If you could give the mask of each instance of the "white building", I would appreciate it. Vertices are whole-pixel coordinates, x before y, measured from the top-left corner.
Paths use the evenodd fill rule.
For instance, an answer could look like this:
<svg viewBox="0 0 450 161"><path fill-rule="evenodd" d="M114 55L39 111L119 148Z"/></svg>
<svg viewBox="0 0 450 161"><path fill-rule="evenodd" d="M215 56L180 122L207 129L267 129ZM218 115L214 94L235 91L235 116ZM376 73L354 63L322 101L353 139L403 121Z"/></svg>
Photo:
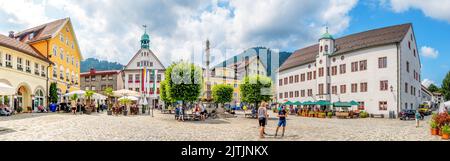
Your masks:
<svg viewBox="0 0 450 161"><path fill-rule="evenodd" d="M390 112L398 113L402 109L414 109L418 107L421 101L420 94L421 86L420 77L421 69L420 60L416 45L416 41L413 29L412 24L402 24L368 31L350 35L338 39L334 39L327 31L319 40L319 43L296 51L282 65L279 69L277 87L277 101L282 102L287 100L292 101L313 101L324 100L332 102L346 102L355 101L360 103L359 109L364 110L372 114L382 114L386 115Z"/></svg>
<svg viewBox="0 0 450 161"><path fill-rule="evenodd" d="M164 80L164 76L165 68L158 58L156 56L149 48L150 39L149 34L145 33L141 38L141 48L134 56L124 68L123 72L124 89L127 89L139 92L148 99L150 105L160 104L160 82Z"/></svg>

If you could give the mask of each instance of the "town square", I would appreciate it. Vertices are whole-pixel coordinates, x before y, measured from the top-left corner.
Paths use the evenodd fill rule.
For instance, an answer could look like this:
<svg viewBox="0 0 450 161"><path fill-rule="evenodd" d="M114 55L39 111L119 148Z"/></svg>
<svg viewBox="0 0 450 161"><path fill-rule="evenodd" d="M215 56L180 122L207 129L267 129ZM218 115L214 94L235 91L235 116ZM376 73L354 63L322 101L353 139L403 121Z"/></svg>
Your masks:
<svg viewBox="0 0 450 161"><path fill-rule="evenodd" d="M450 137L450 62L448 41L446 37L450 36L450 18L440 15L450 15L450 4L432 0L426 6L419 1L359 1L355 0L297 1L246 1L224 0L181 2L177 1L139 0L129 2L112 0L108 1L14 1L0 0L0 113L0 141L446 141ZM265 12L273 9L280 12Z"/></svg>

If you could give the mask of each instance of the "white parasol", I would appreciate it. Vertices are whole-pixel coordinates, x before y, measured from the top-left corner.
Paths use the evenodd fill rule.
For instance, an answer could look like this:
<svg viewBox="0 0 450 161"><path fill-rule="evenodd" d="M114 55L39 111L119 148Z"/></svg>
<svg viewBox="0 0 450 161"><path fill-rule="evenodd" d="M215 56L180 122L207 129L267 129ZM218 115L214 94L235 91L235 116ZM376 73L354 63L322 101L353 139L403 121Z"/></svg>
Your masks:
<svg viewBox="0 0 450 161"><path fill-rule="evenodd" d="M14 95L15 93L15 91L13 87L4 83L1 83L0 81L0 95Z"/></svg>

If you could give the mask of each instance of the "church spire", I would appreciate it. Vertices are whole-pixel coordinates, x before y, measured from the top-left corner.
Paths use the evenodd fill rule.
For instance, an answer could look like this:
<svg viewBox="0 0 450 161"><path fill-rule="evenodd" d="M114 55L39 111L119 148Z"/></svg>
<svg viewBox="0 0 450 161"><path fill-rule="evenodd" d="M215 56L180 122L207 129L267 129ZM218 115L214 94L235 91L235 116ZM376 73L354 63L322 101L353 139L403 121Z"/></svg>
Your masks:
<svg viewBox="0 0 450 161"><path fill-rule="evenodd" d="M147 49L151 46L149 44L150 42L150 37L147 33L146 31L147 25L143 25L144 29L144 33L141 38L141 48L146 49Z"/></svg>

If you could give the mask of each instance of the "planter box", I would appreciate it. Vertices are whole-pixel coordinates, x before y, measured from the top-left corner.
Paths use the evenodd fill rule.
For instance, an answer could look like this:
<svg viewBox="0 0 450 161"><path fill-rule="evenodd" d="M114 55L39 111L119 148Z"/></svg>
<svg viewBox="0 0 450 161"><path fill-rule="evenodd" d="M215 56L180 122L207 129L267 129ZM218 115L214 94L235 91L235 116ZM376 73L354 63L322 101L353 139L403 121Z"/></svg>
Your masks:
<svg viewBox="0 0 450 161"><path fill-rule="evenodd" d="M349 117L349 113L347 112L336 112L336 117L341 118L348 118Z"/></svg>

